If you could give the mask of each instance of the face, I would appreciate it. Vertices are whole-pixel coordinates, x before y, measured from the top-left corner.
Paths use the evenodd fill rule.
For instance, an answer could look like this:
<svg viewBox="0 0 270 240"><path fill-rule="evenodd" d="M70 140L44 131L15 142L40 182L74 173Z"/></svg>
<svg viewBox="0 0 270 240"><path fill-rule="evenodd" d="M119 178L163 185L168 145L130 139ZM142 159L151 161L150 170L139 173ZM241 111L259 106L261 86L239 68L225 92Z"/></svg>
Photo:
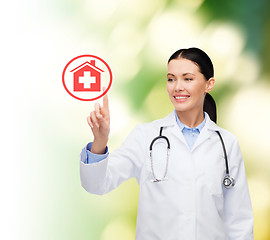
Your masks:
<svg viewBox="0 0 270 240"><path fill-rule="evenodd" d="M193 62L186 59L181 58L172 60L168 63L167 86L167 91L171 101L175 108L177 112L186 112L195 113L203 111L203 106L205 94L210 91L211 91L214 85L214 78L210 78L207 82L204 76L200 71L199 67Z"/></svg>

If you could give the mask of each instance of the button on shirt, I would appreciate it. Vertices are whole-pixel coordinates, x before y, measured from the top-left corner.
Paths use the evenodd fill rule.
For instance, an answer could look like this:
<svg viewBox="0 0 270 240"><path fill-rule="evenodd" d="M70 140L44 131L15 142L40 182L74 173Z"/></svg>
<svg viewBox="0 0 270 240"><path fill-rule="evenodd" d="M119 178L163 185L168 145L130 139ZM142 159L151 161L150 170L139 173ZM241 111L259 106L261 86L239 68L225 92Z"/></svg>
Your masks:
<svg viewBox="0 0 270 240"><path fill-rule="evenodd" d="M191 150L196 140L205 124L206 120L205 117L205 113L203 122L198 125L197 127L191 128L182 123L179 119L175 110L175 115L176 121L185 138L186 142ZM89 142L87 146L87 150L85 154L86 154L86 159L84 163L88 164L89 163L93 163L98 162L103 160L107 157L109 153L108 151L108 147L106 147L105 152L104 154L95 154L91 152L90 151L92 146L92 142Z"/></svg>

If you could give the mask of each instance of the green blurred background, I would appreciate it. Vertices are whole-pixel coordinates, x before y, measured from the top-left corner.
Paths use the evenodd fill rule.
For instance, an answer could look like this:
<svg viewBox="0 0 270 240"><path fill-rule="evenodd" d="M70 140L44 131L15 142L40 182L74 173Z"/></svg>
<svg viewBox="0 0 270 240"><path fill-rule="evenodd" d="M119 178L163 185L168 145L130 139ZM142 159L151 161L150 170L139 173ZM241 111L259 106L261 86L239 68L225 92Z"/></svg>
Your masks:
<svg viewBox="0 0 270 240"><path fill-rule="evenodd" d="M173 110L166 92L166 67L169 56L179 48L196 46L206 51L212 59L215 69L216 84L212 93L218 105L218 124L236 135L239 140L245 162L255 219L254 232L256 240L270 240L270 130L269 126L270 112L270 48L268 44L270 40L270 0L228 0L224 1L210 0L63 0L17 0L2 3L0 12L1 32L1 108L3 113L1 119L1 196L1 224L0 239L7 239L48 240L62 239L121 240L134 239L138 198L138 185L134 179L125 182L119 188L104 196L89 195L81 186L79 176L79 152L93 138L85 118L93 108L93 103L78 101L65 92L61 77L63 69L68 61L81 54L93 54L105 59L112 69L114 78L112 87L109 93L111 116L111 136L109 144L110 152L117 147L136 124L150 121L163 117Z"/></svg>

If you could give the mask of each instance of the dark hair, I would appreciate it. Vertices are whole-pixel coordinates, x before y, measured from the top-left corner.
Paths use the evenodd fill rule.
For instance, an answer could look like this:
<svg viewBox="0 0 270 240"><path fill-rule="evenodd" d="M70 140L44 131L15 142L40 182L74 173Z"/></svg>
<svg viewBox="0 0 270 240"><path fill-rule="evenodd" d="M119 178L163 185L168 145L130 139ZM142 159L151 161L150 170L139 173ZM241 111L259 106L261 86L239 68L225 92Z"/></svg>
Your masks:
<svg viewBox="0 0 270 240"><path fill-rule="evenodd" d="M177 51L169 58L168 63L172 60L174 59L178 59L183 58L191 61L195 63L198 67L200 71L204 76L206 80L206 81L213 77L214 77L214 70L212 62L208 55L202 50L198 48L189 48L187 49L181 49ZM209 116L212 121L216 122L217 118L216 107L215 101L209 93L207 93L205 97L203 110L208 113Z"/></svg>
<svg viewBox="0 0 270 240"><path fill-rule="evenodd" d="M204 76L206 80L207 80L212 77L214 77L214 70L212 62L208 55L205 52L198 48L189 48L187 49L181 49L177 51L169 58L168 63L172 60L175 59L183 58L192 61L199 67L200 71Z"/></svg>

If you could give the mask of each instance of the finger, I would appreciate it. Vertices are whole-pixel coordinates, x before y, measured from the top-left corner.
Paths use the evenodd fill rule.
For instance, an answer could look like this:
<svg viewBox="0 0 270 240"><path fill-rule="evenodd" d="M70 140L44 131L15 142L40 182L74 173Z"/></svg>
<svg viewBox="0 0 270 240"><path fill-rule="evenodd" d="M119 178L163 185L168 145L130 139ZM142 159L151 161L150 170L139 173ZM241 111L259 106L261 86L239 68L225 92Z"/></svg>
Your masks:
<svg viewBox="0 0 270 240"><path fill-rule="evenodd" d="M107 92L103 97L103 105L102 109L107 112L109 112L109 108L108 97ZM103 89L105 89L104 87Z"/></svg>
<svg viewBox="0 0 270 240"><path fill-rule="evenodd" d="M95 111L96 115L99 114L100 114L101 107L99 103L95 103L95 104L94 108L95 106Z"/></svg>
<svg viewBox="0 0 270 240"><path fill-rule="evenodd" d="M93 129L93 123L92 123L89 115L87 118L87 121L90 127Z"/></svg>
<svg viewBox="0 0 270 240"><path fill-rule="evenodd" d="M99 119L103 117L102 115L102 111L101 107L99 103L96 103L95 106L95 113L97 118Z"/></svg>
<svg viewBox="0 0 270 240"><path fill-rule="evenodd" d="M101 112L96 113L95 111L95 115L98 121L105 119L104 118L104 117L101 113Z"/></svg>
<svg viewBox="0 0 270 240"><path fill-rule="evenodd" d="M100 114L96 114L96 116L99 126L101 126L105 127L106 126L106 122L105 122L106 118L105 118ZM105 126L104 124L105 123Z"/></svg>
<svg viewBox="0 0 270 240"><path fill-rule="evenodd" d="M95 125L96 127L100 127L99 126L95 112L91 112L90 115L91 120L94 126Z"/></svg>

